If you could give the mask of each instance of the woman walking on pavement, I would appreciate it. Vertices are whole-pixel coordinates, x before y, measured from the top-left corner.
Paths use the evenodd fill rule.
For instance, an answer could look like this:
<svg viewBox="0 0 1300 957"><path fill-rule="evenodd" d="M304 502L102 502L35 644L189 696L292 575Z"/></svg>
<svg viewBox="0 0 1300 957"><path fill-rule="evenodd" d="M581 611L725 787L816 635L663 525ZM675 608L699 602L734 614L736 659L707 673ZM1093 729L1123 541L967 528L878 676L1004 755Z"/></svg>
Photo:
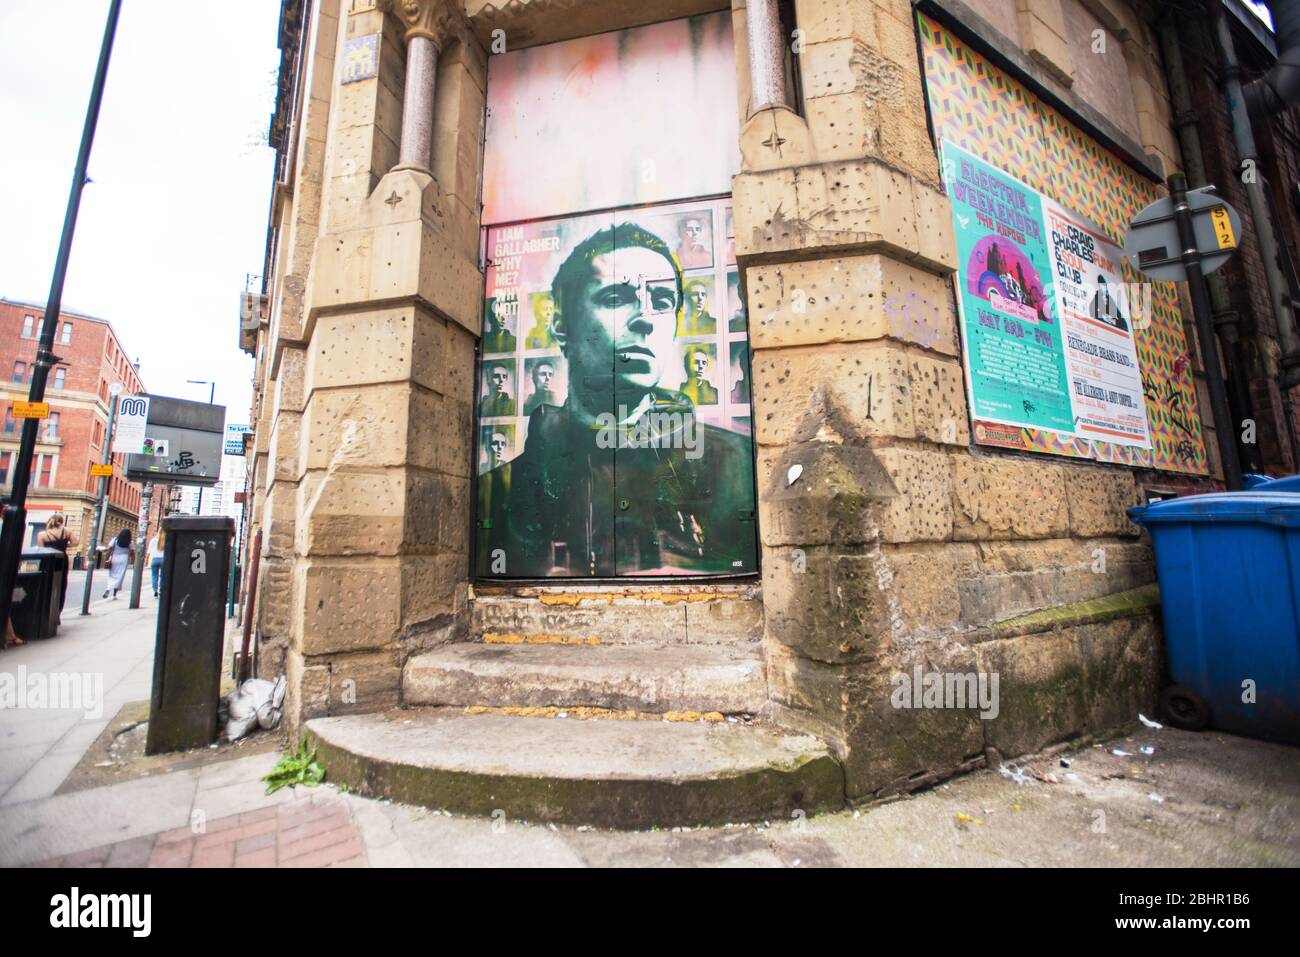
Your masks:
<svg viewBox="0 0 1300 957"><path fill-rule="evenodd" d="M111 590L114 601L122 587L130 558L131 535L129 530L124 528L119 534L110 548L109 553L110 568L109 573L109 586L105 591L103 597L107 598Z"/></svg>
<svg viewBox="0 0 1300 957"><path fill-rule="evenodd" d="M65 516L61 513L56 513L47 520L46 529L38 534L36 541L38 545L51 548L59 551L64 554L63 571L60 598L60 610L62 610L65 601L68 581L69 564L67 558L68 548L75 548L78 544L77 538L66 526Z"/></svg>
<svg viewBox="0 0 1300 957"><path fill-rule="evenodd" d="M165 539L163 530L159 528L149 542L146 555L149 563L154 598L158 597L163 560L163 554Z"/></svg>

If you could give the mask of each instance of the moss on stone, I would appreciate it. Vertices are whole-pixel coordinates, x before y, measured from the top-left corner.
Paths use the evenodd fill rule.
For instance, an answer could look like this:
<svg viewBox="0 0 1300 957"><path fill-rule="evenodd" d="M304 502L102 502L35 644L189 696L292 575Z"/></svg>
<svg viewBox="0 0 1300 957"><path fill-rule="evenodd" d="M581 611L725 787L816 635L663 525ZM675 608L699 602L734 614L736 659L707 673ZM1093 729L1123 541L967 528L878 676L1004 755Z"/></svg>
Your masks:
<svg viewBox="0 0 1300 957"><path fill-rule="evenodd" d="M1043 609L1006 620L989 627L979 638L986 640L1007 638L1146 614L1158 608L1160 599L1158 585L1151 584L1129 590Z"/></svg>

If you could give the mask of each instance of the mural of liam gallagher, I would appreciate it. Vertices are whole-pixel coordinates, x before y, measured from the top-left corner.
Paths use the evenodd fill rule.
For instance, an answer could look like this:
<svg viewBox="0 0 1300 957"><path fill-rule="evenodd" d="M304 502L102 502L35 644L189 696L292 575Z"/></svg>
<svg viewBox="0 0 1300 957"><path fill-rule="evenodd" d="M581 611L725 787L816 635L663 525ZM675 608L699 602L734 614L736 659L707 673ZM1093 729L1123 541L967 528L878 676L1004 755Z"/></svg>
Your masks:
<svg viewBox="0 0 1300 957"><path fill-rule="evenodd" d="M510 437L485 427L479 441L489 445L480 459L491 466L479 480L478 575L508 578L747 574L757 570L753 452L748 430L749 405L731 406L732 383L720 381L707 416L688 396L683 356L717 356L720 342L742 341L722 327L707 339L678 340L688 289L681 262L666 240L636 218L616 214L559 225L507 228L488 241L520 295L537 295L549 265L550 331L556 348L525 360L542 400L530 403L514 457L507 461L490 443L505 447ZM561 405L548 383L562 378L567 384ZM489 273L489 293L501 294L500 273ZM708 208L690 219L708 224ZM725 283L724 264L718 263L717 284Z"/></svg>

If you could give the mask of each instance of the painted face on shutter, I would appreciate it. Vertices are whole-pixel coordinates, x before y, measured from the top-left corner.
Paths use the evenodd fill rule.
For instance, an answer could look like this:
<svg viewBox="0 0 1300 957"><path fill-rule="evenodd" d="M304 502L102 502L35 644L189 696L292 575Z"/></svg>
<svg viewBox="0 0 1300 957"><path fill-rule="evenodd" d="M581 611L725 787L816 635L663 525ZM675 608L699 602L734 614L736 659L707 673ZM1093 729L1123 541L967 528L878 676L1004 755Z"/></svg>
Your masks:
<svg viewBox="0 0 1300 957"><path fill-rule="evenodd" d="M591 275L571 313L568 305L561 321L569 361L583 373L576 381L585 382L610 369L612 353L614 390L619 393L651 389L660 383L672 355L680 302L673 264L658 252L642 247L628 247L595 257L591 264Z"/></svg>

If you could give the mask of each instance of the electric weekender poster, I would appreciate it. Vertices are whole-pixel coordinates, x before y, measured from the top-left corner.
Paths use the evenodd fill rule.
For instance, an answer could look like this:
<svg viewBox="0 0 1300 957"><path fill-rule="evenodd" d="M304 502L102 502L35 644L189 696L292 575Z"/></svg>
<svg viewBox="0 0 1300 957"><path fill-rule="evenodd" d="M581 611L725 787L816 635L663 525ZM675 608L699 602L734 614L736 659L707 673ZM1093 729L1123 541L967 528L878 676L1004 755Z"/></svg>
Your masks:
<svg viewBox="0 0 1300 957"><path fill-rule="evenodd" d="M980 443L1022 448L1018 430L1026 427L1150 448L1146 413L1118 249L1083 219L1022 182L945 140L942 144L944 181L952 204L958 252L958 303L962 321L963 350L975 436Z"/></svg>

